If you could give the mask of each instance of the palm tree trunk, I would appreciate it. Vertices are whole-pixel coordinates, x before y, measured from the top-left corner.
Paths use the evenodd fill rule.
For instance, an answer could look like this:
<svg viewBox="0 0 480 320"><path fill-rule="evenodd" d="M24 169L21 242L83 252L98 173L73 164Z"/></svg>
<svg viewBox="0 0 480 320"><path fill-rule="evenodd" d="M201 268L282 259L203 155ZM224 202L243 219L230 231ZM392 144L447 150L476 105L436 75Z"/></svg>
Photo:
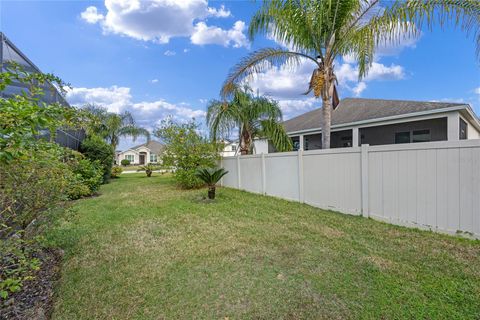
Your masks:
<svg viewBox="0 0 480 320"><path fill-rule="evenodd" d="M323 98L322 101L322 113L323 117L322 130L322 149L330 149L331 123L332 103L330 97L326 98L328 99Z"/></svg>
<svg viewBox="0 0 480 320"><path fill-rule="evenodd" d="M215 186L214 186L210 186L208 189L208 198L213 200L214 198L215 200L216 188Z"/></svg>
<svg viewBox="0 0 480 320"><path fill-rule="evenodd" d="M251 141L250 136L250 135L246 129L244 128L242 131L241 137L240 148L241 155L245 155L249 154Z"/></svg>

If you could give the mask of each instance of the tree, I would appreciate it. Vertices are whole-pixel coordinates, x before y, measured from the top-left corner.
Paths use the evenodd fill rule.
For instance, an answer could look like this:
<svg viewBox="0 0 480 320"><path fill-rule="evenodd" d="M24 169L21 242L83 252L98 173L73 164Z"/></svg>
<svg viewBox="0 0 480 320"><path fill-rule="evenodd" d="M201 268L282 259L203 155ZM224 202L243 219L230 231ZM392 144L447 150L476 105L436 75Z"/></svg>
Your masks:
<svg viewBox="0 0 480 320"><path fill-rule="evenodd" d="M206 184L208 188L208 198L212 200L215 199L216 189L216 185L221 178L229 172L227 171L222 168L202 168L197 170L196 175L196 176Z"/></svg>
<svg viewBox="0 0 480 320"><path fill-rule="evenodd" d="M254 96L251 89L246 86L241 88L236 86L231 99L229 102L215 101L211 101L208 106L207 117L207 125L210 127L211 135L215 140L221 135L225 135L235 128L239 129L240 149L241 154L247 154L252 153L254 138L266 138L272 141L277 150L282 151L290 151L292 148L292 143L280 122L282 118L282 112L276 102L264 96Z"/></svg>
<svg viewBox="0 0 480 320"><path fill-rule="evenodd" d="M210 141L198 133L198 124L193 120L187 123L175 123L170 118L162 121L161 125L154 132L155 136L159 137L165 145L165 149L162 158L162 165L174 168L174 176L178 184L183 188L189 189L200 187L202 183L195 174L197 169L201 167L214 167L219 159L219 155L220 145Z"/></svg>
<svg viewBox="0 0 480 320"><path fill-rule="evenodd" d="M127 111L120 114L109 112L105 108L94 105L88 105L83 108L85 114L85 127L87 134L92 135L92 134L100 136L116 150L119 142L120 138L128 136L132 137L134 141L140 136L144 136L149 140L151 135L147 129L137 126L131 113Z"/></svg>
<svg viewBox="0 0 480 320"><path fill-rule="evenodd" d="M436 22L442 26L450 19L465 32L473 32L477 39L477 53L480 53L480 0L407 0L386 1L384 6L380 0L271 0L264 2L262 7L253 17L249 27L249 35L252 40L257 33L271 34L279 41L288 45L290 49L276 48L265 48L254 52L242 60L233 68L225 81L220 93L225 99L236 93L236 85L245 79L274 66L294 66L303 61L308 60L312 62L314 67L306 94L313 92L315 97L322 99L323 115L322 132L322 148L330 148L331 108L339 102L335 85L336 79L334 68L334 61L339 56L351 55L358 61L359 78L366 76L373 61L376 49L380 43L393 44L398 43L404 37L416 36L421 26L425 24L431 29Z"/></svg>

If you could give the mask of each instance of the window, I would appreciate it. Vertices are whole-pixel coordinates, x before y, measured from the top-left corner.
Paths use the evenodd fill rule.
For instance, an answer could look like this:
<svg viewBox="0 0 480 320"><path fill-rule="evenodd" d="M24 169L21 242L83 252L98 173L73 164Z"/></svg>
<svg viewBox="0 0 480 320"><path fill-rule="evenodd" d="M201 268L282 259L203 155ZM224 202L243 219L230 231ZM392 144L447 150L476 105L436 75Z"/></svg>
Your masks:
<svg viewBox="0 0 480 320"><path fill-rule="evenodd" d="M125 159L129 160L132 164L134 161L134 155L125 155Z"/></svg>
<svg viewBox="0 0 480 320"><path fill-rule="evenodd" d="M234 145L232 145L231 150L235 152L237 149L238 148Z"/></svg>
<svg viewBox="0 0 480 320"><path fill-rule="evenodd" d="M412 141L413 143L420 142L427 142L431 141L431 139L430 130L426 129L427 130L417 130L413 131L412 137Z"/></svg>
<svg viewBox="0 0 480 320"><path fill-rule="evenodd" d="M157 155L152 153L150 153L150 162L156 163L157 161Z"/></svg>
<svg viewBox="0 0 480 320"><path fill-rule="evenodd" d="M408 143L410 143L410 133L409 131L407 132L399 132L395 133L395 144Z"/></svg>
<svg viewBox="0 0 480 320"><path fill-rule="evenodd" d="M462 119L460 119L459 132L459 138L460 140L464 140L468 139L468 126L466 122Z"/></svg>

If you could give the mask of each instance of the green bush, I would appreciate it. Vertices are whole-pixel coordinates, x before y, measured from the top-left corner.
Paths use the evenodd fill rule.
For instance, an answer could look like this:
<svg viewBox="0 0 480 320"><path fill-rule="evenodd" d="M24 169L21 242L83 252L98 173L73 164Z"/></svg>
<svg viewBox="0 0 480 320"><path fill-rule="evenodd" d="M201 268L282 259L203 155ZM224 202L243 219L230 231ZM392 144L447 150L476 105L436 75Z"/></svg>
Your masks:
<svg viewBox="0 0 480 320"><path fill-rule="evenodd" d="M162 160L163 165L174 169L174 176L178 184L182 187L188 189L201 187L203 183L196 175L197 169L203 167L215 167L216 163L219 158L219 151L220 145L213 143L198 133L198 125L193 121L181 124L175 123L170 120L162 121L161 126L156 130L154 134L161 139L166 145Z"/></svg>
<svg viewBox="0 0 480 320"><path fill-rule="evenodd" d="M103 181L103 169L98 160L92 161L90 160L80 153L73 151L68 151L68 164L70 169L74 175L74 179L72 179L70 187L67 191L70 199L78 199L78 198L90 196L96 193Z"/></svg>
<svg viewBox="0 0 480 320"><path fill-rule="evenodd" d="M114 152L113 147L106 143L102 138L95 136L90 136L82 142L81 149L80 151L89 159L93 161L98 161L102 167L103 173L103 182L107 183L111 175L111 170L113 165L114 157Z"/></svg>
<svg viewBox="0 0 480 320"><path fill-rule="evenodd" d="M113 166L111 174L112 179L113 178L118 178L123 171L123 169L119 166Z"/></svg>
<svg viewBox="0 0 480 320"><path fill-rule="evenodd" d="M127 166L130 165L131 161L130 163L130 160L126 159L122 159L121 161L121 165L123 166Z"/></svg>

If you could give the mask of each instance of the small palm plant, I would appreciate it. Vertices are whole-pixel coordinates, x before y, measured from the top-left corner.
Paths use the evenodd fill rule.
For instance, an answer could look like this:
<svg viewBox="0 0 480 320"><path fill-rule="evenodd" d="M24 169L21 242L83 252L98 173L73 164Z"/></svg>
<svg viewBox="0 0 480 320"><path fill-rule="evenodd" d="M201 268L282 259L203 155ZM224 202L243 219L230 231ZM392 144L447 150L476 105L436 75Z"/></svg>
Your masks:
<svg viewBox="0 0 480 320"><path fill-rule="evenodd" d="M197 170L196 175L196 176L204 182L208 187L208 198L213 200L214 198L215 200L216 185L221 178L229 172L227 171L222 168L202 168Z"/></svg>
<svg viewBox="0 0 480 320"><path fill-rule="evenodd" d="M147 177L151 177L153 171L157 169L157 167L151 163L149 163L146 165L140 166L138 170L136 171L145 171Z"/></svg>

